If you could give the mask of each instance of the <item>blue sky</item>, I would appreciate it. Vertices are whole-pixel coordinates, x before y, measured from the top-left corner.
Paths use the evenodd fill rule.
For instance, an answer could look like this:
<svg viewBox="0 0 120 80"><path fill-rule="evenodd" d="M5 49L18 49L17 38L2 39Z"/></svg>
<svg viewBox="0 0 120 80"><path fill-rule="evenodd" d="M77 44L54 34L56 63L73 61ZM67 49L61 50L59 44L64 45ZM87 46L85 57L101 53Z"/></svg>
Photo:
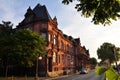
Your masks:
<svg viewBox="0 0 120 80"><path fill-rule="evenodd" d="M109 26L104 27L103 25L95 25L92 23L91 22L91 18L87 18L87 19L81 16L81 13L76 11L74 8L75 4L73 3L67 6L62 4L61 1L63 0L0 0L0 24L2 20L5 21L10 21L15 24L13 25L16 26L24 17L24 15L28 7L30 6L33 9L39 2L41 5L45 5L47 7L48 11L52 18L55 16L57 17L58 24L58 28L62 30L65 34L73 36L74 38L78 38L79 37L81 41L81 45L83 46L85 45L87 49L89 49L91 58L92 57L96 57L97 59L97 55L96 51L100 45L101 45L105 42L109 42L116 45L118 47L120 47L120 37L119 39L120 33L120 21L112 21L112 24Z"/></svg>

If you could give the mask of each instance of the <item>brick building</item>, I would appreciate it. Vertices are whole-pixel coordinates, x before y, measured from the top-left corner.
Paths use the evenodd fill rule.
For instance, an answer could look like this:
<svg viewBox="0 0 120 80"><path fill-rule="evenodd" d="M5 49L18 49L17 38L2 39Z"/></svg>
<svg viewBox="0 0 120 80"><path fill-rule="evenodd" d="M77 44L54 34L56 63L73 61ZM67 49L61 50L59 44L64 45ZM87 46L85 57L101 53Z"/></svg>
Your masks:
<svg viewBox="0 0 120 80"><path fill-rule="evenodd" d="M65 34L59 29L58 28L57 18L55 17L52 19L49 14L45 5L43 5L37 4L35 8L31 9L30 6L27 10L27 11L24 16L25 16L22 22L21 21L17 27L19 29L29 29L38 33L44 37L47 43L46 47L47 53L47 55L43 57L43 58L39 63L39 70L40 74L42 74L46 75L46 74L50 76L57 76L64 73L68 73L73 72L78 69L82 66L89 68L90 66L90 59L89 50L88 50L83 46L81 46L80 40L79 38L75 39L71 36L69 36Z"/></svg>

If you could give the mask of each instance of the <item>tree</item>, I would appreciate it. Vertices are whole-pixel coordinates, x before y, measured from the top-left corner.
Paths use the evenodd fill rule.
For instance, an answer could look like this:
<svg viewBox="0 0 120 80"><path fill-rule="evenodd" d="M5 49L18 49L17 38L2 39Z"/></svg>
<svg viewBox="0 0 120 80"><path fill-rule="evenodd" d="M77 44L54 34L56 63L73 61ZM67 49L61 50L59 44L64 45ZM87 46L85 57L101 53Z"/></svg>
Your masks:
<svg viewBox="0 0 120 80"><path fill-rule="evenodd" d="M17 42L15 51L19 58L19 62L21 66L22 65L30 67L34 65L34 61L40 56L42 56L46 54L45 46L46 44L45 39L44 41L43 37L36 33L30 30L20 30L16 33L15 37L16 41Z"/></svg>
<svg viewBox="0 0 120 80"><path fill-rule="evenodd" d="M94 69L97 63L97 59L94 57L90 58L90 60L91 68Z"/></svg>
<svg viewBox="0 0 120 80"><path fill-rule="evenodd" d="M46 54L45 46L46 44L45 40L38 34L30 30L21 30L13 29L12 26L14 26L10 23L12 22L3 22L3 24L0 24L0 60L3 65L2 65L5 70L4 69L6 78L7 76L8 69L9 67L15 65L13 66L20 65L30 67L34 65L34 61L38 58L37 57L41 55L42 56Z"/></svg>
<svg viewBox="0 0 120 80"><path fill-rule="evenodd" d="M94 24L100 24L100 23L104 25L112 23L111 22L111 20L117 20L120 16L119 12L120 14L120 0L62 0L63 5L64 4L67 4L68 6L68 4L73 2L76 1L77 3L75 7L76 10L77 8L77 11L81 11L82 15L83 16L87 18L92 17L93 17L92 20L93 23L94 21Z"/></svg>
<svg viewBox="0 0 120 80"><path fill-rule="evenodd" d="M15 52L13 51L15 47L13 46L15 46L14 33L15 32L13 28L12 30L13 23L12 25L11 22L7 21L9 22L4 22L3 20L3 24L0 25L0 55L1 63L3 64L5 71L4 69L5 73L5 76L7 76L8 66L9 68L11 64L14 64L12 63L16 61L12 60L15 59L12 57L14 57L13 53Z"/></svg>
<svg viewBox="0 0 120 80"><path fill-rule="evenodd" d="M97 63L97 59L95 57L91 57L93 58L90 58L90 62L92 65L96 65Z"/></svg>
<svg viewBox="0 0 120 80"><path fill-rule="evenodd" d="M109 59L110 63L111 63L115 62L115 57L113 53L113 47L117 48L116 49L116 54L115 54L117 58L118 61L120 58L120 52L119 54L120 48L119 47L115 47L115 45L110 43L106 43L108 42L104 43L99 47L101 48L98 48L97 52L98 58L102 60L102 61L106 61L104 60Z"/></svg>

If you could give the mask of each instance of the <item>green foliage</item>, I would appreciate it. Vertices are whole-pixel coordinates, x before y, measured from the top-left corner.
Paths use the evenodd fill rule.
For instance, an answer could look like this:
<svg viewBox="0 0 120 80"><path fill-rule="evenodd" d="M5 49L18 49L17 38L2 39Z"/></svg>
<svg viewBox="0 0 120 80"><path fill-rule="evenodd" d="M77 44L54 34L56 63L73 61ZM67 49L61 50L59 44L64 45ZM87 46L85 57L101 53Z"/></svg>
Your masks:
<svg viewBox="0 0 120 80"><path fill-rule="evenodd" d="M118 77L119 77L115 70L112 68L109 69L105 72L106 76L107 79L110 80L119 80Z"/></svg>
<svg viewBox="0 0 120 80"><path fill-rule="evenodd" d="M95 71L96 74L99 75L103 74L107 69L100 66L98 66Z"/></svg>
<svg viewBox="0 0 120 80"><path fill-rule="evenodd" d="M72 2L74 1L78 2L77 3L75 7L76 10L77 8L77 11L81 11L82 15L86 17L86 18L90 17L94 17L92 19L92 22L94 22L94 24L98 24L100 23L104 25L112 23L111 22L111 20L117 20L118 17L120 17L119 13L120 11L120 1L118 0L62 0L63 5L64 4L68 4L67 5Z"/></svg>
<svg viewBox="0 0 120 80"><path fill-rule="evenodd" d="M20 64L28 66L32 66L34 61L35 61L37 57L41 55L42 56L46 54L45 47L46 44L44 38L43 40L42 36L38 35L37 33L33 32L30 30L22 30L18 31L15 35L15 39L17 43L16 44L15 52L17 53L19 58Z"/></svg>
<svg viewBox="0 0 120 80"><path fill-rule="evenodd" d="M91 59L90 57L90 62L92 65L96 65L97 63L97 59L93 57Z"/></svg>
<svg viewBox="0 0 120 80"><path fill-rule="evenodd" d="M98 58L102 60L102 61L106 61L104 60L109 59L110 63L112 63L116 60L115 59L113 52L113 47L115 47L115 45L110 43L104 43L99 47L101 48L98 48L97 52ZM116 52L117 60L119 60L120 52L119 54L120 49L117 47L116 46L117 50Z"/></svg>
<svg viewBox="0 0 120 80"><path fill-rule="evenodd" d="M3 23L0 27L0 56L1 60L5 60L7 62L3 63L6 65L10 64L9 65L13 63L14 62L15 62L13 58L16 56L13 55L15 46L14 34L15 32L13 28L12 30L12 24L9 22L3 22Z"/></svg>
<svg viewBox="0 0 120 80"><path fill-rule="evenodd" d="M8 66L19 65L27 67L29 67L33 66L35 60L40 56L44 56L46 54L46 50L45 49L46 43L44 39L38 34L30 30L19 30L19 31L15 29L12 28L13 24L12 26L11 22L3 22L3 24L0 24L0 61L1 61L0 63L4 63L1 65L4 66L6 70L6 76L7 74L7 68Z"/></svg>
<svg viewBox="0 0 120 80"><path fill-rule="evenodd" d="M101 75L101 74L105 73L105 78L108 80L120 80L120 74L117 74L115 70L111 67L110 68L108 67L106 68L102 66L98 66L98 67L95 71L95 72L97 75Z"/></svg>
<svg viewBox="0 0 120 80"><path fill-rule="evenodd" d="M3 24L0 24L0 57L1 61L0 59L1 63L3 63L2 67L3 65L5 69L5 76L7 76L7 72L8 66L12 65L18 62L15 60L16 57L14 53L15 45L14 35L15 31L16 30L12 29L12 25L11 22L4 22L3 20Z"/></svg>

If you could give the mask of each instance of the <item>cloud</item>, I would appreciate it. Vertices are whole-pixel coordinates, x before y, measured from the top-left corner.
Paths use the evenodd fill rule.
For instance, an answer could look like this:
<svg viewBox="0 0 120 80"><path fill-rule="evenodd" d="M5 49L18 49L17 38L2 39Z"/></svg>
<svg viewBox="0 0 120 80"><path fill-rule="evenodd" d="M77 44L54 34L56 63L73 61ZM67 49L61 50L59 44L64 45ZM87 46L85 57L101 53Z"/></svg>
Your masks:
<svg viewBox="0 0 120 80"><path fill-rule="evenodd" d="M12 2L11 0L2 0L0 1L1 4L0 4L0 10L1 12L0 12L0 16L1 18L0 18L0 21L4 20L3 21L10 21L15 24L14 25L17 25L19 21L21 20L22 17L21 17L21 15L19 15L21 12L20 10L22 10L22 8L19 8L20 5L16 3L18 3L17 0L13 0ZM18 15L19 15L19 16Z"/></svg>
<svg viewBox="0 0 120 80"><path fill-rule="evenodd" d="M1 20L6 21L10 21L15 24L14 25L14 26L18 25L19 22L23 20L24 16L24 15L26 12L28 7L31 6L32 8L36 6L38 3L39 2L36 2L32 0L33 1L25 0L11 0L13 1L9 0L0 0L0 21L3 21ZM35 0L37 1L39 0Z"/></svg>
<svg viewBox="0 0 120 80"><path fill-rule="evenodd" d="M120 32L120 26L119 28L120 22L118 21L112 21L112 24L109 26L104 27L103 25L95 25L92 23L91 22L92 19L90 18L87 19L83 17L81 17L81 13L76 11L74 8L74 3L69 5L63 5L61 2L61 0L53 0L52 2L48 0L40 0L42 1L36 0L4 0L0 0L0 21L4 20L7 21L9 21L8 20L12 22L16 25L24 18L24 14L25 14L28 7L31 6L31 8L33 8L39 3L45 4L49 12L52 17L56 16L58 21L58 28L62 30L65 34L73 36L75 38L76 38L80 37L81 43L81 44L86 46L87 49L89 49L91 57L96 57L97 59L97 53L96 55L97 48L105 42L109 42L114 44L119 47L120 47L120 42L119 38Z"/></svg>
<svg viewBox="0 0 120 80"><path fill-rule="evenodd" d="M112 21L112 24L110 26L96 25L95 25L92 23L91 22L92 19L91 18L87 19L83 17L81 17L81 14L75 10L73 6L69 5L71 6L64 7L59 11L58 15L57 19L58 17L60 29L66 34L71 35L76 38L76 37L80 37L81 41L81 44L86 46L87 49L89 49L91 57L96 57L97 59L97 52L96 52L99 46L103 44L105 42L109 42L116 45L116 46L120 46L120 41L118 37L120 34L120 30L119 32L120 28L119 25L120 25L119 21Z"/></svg>

